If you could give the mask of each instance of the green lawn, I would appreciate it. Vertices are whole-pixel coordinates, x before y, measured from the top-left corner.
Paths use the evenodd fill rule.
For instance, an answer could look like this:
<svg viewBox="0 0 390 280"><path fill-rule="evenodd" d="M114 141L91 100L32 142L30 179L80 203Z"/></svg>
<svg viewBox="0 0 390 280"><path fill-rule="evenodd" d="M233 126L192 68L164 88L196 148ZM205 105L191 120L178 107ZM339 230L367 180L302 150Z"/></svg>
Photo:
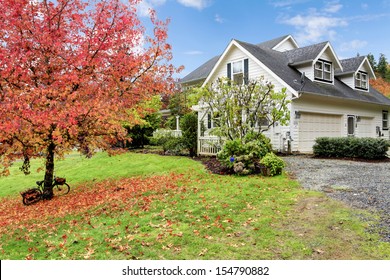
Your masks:
<svg viewBox="0 0 390 280"><path fill-rule="evenodd" d="M43 173L26 176L19 174L18 165L14 166L10 177L0 179L0 216L0 259L390 259L390 243L380 242L377 235L367 233L367 227L376 220L367 213L350 209L320 193L303 191L297 183L285 175L272 178L256 176L243 177L214 175L207 172L200 163L187 158L128 153L113 157L101 153L90 159L85 159L73 154L57 164L57 175L66 177L73 189L68 195L27 207L23 206L18 193L42 177ZM33 162L34 169L38 168L39 162Z"/></svg>
<svg viewBox="0 0 390 280"><path fill-rule="evenodd" d="M71 187L76 186L80 183L90 181L98 181L109 178L113 178L117 179L126 177L139 176L150 176L162 174L166 174L169 172L183 172L198 168L192 161L181 157L167 157L151 155L145 155L138 153L128 153L115 156L110 156L105 153L99 153L90 159L75 153L66 156L66 159L57 161L55 165L55 172L56 176L66 178ZM19 169L23 162L16 162L10 169L11 176L5 177L0 177L0 197L11 195L18 195L19 192L34 186L37 180L42 180L44 176L44 171L36 172L39 168L43 167L43 160L31 160L31 174L27 176L22 173Z"/></svg>

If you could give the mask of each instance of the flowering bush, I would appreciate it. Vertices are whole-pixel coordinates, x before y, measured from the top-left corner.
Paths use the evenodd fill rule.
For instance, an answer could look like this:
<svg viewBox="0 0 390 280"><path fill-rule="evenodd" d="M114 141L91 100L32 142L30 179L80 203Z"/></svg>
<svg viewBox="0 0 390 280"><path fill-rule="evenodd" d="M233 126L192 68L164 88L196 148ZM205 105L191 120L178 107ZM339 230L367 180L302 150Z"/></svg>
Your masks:
<svg viewBox="0 0 390 280"><path fill-rule="evenodd" d="M253 134L249 134L243 139L238 139L226 141L222 149L218 154L217 157L221 163L230 168L237 174L244 175L259 172L259 160L263 157L268 153L272 151L270 140L262 134L255 135Z"/></svg>

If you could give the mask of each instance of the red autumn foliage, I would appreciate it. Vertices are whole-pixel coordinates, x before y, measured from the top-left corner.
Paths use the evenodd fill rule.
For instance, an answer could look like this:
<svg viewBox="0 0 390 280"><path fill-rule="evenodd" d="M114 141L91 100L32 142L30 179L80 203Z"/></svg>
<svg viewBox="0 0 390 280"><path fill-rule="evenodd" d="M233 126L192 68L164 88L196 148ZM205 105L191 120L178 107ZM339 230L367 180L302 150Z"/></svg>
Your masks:
<svg viewBox="0 0 390 280"><path fill-rule="evenodd" d="M89 211L92 211L94 216L100 214L114 212L118 209L129 211L148 211L151 203L157 200L161 200L164 195L169 192L181 190L177 185L177 181L183 176L172 174L168 176L157 176L145 179L141 178L127 178L119 180L107 180L93 184L87 183L79 186L75 189L65 196L56 198L46 202L41 201L31 206L24 206L19 198L7 198L0 200L0 234L10 234L11 230L24 229L31 232L36 229L49 228L54 228L56 225L54 221L67 215L73 215L82 214L88 221ZM66 234L61 238L66 239ZM50 222L46 221L50 218Z"/></svg>
<svg viewBox="0 0 390 280"><path fill-rule="evenodd" d="M375 80L370 80L370 84L377 90L379 91L384 95L388 97L390 97L390 82L387 81L381 77L377 77L377 79Z"/></svg>
<svg viewBox="0 0 390 280"><path fill-rule="evenodd" d="M161 93L168 94L173 91L174 83L172 75L178 70L168 62L172 59L171 47L167 42L167 22L158 20L154 11L150 12L153 34L148 36L144 27L138 17L135 6L140 0L130 0L126 3L120 0L93 1L75 0L44 0L40 1L24 0L1 0L0 5L0 120L0 163L4 169L2 174L7 175L10 164L20 157L25 160L24 171L28 172L29 158L46 156L45 191L50 190L54 169L54 156L61 157L74 148L90 157L98 149L111 150L112 144L126 137L126 131L122 126L123 120L131 124L136 122L135 113L141 114L146 109L139 104Z"/></svg>

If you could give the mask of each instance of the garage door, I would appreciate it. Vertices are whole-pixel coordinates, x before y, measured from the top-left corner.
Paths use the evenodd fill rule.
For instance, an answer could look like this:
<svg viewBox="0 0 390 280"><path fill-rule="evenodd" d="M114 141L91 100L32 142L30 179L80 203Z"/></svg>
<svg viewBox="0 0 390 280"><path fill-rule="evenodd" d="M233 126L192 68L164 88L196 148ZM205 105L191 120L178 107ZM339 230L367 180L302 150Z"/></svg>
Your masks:
<svg viewBox="0 0 390 280"><path fill-rule="evenodd" d="M342 116L340 115L321 114L301 112L301 116L299 122L299 142L298 147L300 152L312 152L312 147L315 143L315 139L319 137L341 137L342 121Z"/></svg>

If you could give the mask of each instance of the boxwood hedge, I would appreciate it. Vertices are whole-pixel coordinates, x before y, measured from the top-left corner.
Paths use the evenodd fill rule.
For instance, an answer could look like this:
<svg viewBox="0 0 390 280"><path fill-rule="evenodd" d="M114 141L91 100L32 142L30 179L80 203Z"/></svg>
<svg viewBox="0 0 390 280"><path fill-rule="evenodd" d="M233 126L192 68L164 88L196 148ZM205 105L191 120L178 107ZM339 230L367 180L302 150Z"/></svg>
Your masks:
<svg viewBox="0 0 390 280"><path fill-rule="evenodd" d="M313 152L315 156L324 157L333 157L340 158L347 157L351 158L374 159L379 159L387 157L387 152L390 145L390 141L378 138L367 138L345 137L322 137L316 139L316 143L313 147Z"/></svg>

